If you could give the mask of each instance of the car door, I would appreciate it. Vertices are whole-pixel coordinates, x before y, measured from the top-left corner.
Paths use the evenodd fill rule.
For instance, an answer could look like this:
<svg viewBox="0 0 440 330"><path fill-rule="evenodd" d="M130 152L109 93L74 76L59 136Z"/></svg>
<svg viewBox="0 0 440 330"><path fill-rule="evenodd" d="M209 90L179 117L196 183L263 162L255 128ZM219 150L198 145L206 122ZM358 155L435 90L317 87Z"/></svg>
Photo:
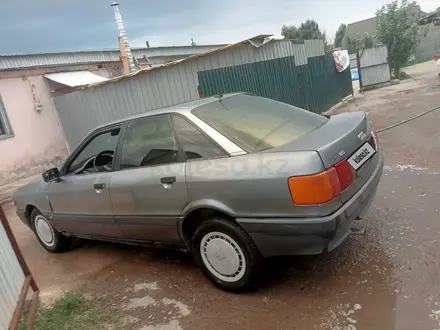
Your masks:
<svg viewBox="0 0 440 330"><path fill-rule="evenodd" d="M121 129L121 125L110 127L96 132L84 140L74 152L60 171L61 181L51 183L46 193L52 210L53 223L58 230L80 235L86 235L102 237L121 237L121 233L115 221L109 192L110 180L110 173L113 167L113 158L116 151Z"/></svg>
<svg viewBox="0 0 440 330"><path fill-rule="evenodd" d="M111 173L110 184L110 194L116 221L120 228L125 238L145 241L166 242L181 242L176 222L182 210L188 203L188 198L185 179L185 166L184 157L177 144L171 124L170 115L165 114L140 118L127 123L116 161L116 171Z"/></svg>

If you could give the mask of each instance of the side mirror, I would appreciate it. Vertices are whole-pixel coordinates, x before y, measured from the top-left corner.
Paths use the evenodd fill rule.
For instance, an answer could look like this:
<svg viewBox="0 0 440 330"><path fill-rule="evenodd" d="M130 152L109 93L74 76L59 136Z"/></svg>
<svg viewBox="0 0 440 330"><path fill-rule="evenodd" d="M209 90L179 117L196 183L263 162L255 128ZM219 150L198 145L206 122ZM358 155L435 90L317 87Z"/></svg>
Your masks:
<svg viewBox="0 0 440 330"><path fill-rule="evenodd" d="M51 181L59 182L61 181L61 177L58 168L52 168L50 169L45 171L42 175L44 181L47 182L53 182Z"/></svg>

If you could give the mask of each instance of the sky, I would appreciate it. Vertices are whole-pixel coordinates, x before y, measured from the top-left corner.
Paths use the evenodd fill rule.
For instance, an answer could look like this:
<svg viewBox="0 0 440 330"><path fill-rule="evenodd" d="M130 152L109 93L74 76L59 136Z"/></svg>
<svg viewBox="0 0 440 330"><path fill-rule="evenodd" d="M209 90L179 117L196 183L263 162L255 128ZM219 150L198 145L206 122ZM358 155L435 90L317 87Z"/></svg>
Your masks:
<svg viewBox="0 0 440 330"><path fill-rule="evenodd" d="M131 47L144 47L147 39L151 47L164 46L189 45L192 37L197 44L213 44L237 42L261 34L280 34L282 25L298 25L307 19L315 19L331 40L341 22L346 24L374 16L376 10L389 1L384 0L206 0L120 0L120 8ZM0 53L21 53L118 48L117 31L110 0L77 0L73 1L59 0L17 0L4 2L0 11ZM418 0L422 10L428 12L440 6L440 0Z"/></svg>

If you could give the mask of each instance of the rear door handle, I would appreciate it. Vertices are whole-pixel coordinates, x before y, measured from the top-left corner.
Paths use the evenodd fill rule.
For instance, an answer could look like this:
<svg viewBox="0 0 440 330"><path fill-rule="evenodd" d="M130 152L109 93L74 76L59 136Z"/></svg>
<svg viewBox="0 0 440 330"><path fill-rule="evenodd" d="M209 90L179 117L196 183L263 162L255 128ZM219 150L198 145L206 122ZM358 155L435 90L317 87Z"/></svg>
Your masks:
<svg viewBox="0 0 440 330"><path fill-rule="evenodd" d="M105 183L95 183L94 185L94 189L97 190L101 190L105 188L106 187Z"/></svg>
<svg viewBox="0 0 440 330"><path fill-rule="evenodd" d="M160 179L162 185L163 184L172 184L176 182L176 177L164 177Z"/></svg>

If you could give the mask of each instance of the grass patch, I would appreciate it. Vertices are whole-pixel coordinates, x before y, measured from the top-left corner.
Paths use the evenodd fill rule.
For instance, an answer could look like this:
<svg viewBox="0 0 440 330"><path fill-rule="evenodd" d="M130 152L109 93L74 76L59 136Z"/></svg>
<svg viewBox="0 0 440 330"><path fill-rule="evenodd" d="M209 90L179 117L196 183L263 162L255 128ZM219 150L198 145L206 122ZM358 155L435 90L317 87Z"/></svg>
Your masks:
<svg viewBox="0 0 440 330"><path fill-rule="evenodd" d="M392 75L392 79L393 79L405 80L410 78L412 77L405 72L401 71L399 77L398 77L394 74Z"/></svg>
<svg viewBox="0 0 440 330"><path fill-rule="evenodd" d="M102 329L104 324L112 324L116 323L120 316L118 312L101 299L98 298L86 299L82 293L67 293L57 300L55 304L49 307L39 306L36 319L33 330L91 330ZM25 320L20 325L19 330L25 330Z"/></svg>
<svg viewBox="0 0 440 330"><path fill-rule="evenodd" d="M402 71L401 70L399 79L401 80L405 80L411 78L411 76L406 73L407 72Z"/></svg>
<svg viewBox="0 0 440 330"><path fill-rule="evenodd" d="M434 59L431 57L423 57L425 58L415 59L411 60L406 63L405 66L406 67L411 66L417 64L423 63L428 61L432 61Z"/></svg>

